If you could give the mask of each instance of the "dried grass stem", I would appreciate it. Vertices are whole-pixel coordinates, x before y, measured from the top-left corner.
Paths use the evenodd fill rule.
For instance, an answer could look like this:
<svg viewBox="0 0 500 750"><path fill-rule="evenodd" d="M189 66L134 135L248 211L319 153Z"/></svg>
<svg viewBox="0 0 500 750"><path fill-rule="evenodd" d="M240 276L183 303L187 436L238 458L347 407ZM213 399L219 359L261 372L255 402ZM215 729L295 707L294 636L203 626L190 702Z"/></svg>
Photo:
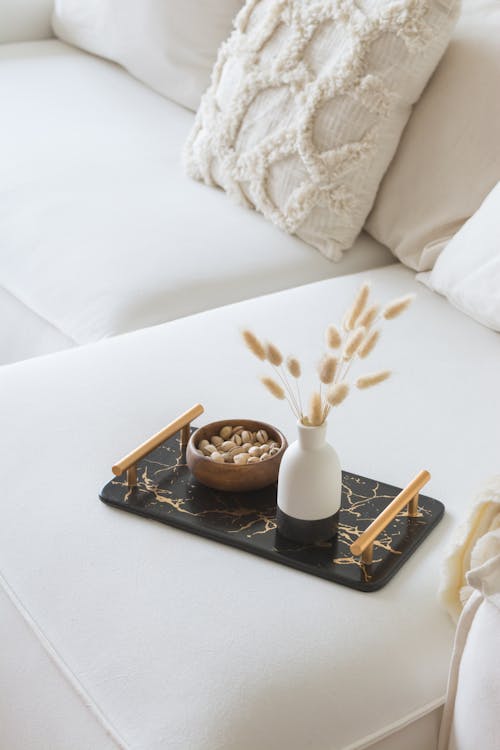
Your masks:
<svg viewBox="0 0 500 750"><path fill-rule="evenodd" d="M367 282L363 283L358 292L350 309L347 314L345 326L346 326L346 330L353 330L355 327L360 316L363 312L367 303L370 291L370 286Z"/></svg>
<svg viewBox="0 0 500 750"><path fill-rule="evenodd" d="M356 381L356 387L359 389L363 389L371 387L380 383L388 379L391 375L391 370L385 370L359 377Z"/></svg>
<svg viewBox="0 0 500 750"><path fill-rule="evenodd" d="M262 361L266 360L266 352L264 347L257 337L252 331L246 329L242 331L242 336L247 347L256 357Z"/></svg>

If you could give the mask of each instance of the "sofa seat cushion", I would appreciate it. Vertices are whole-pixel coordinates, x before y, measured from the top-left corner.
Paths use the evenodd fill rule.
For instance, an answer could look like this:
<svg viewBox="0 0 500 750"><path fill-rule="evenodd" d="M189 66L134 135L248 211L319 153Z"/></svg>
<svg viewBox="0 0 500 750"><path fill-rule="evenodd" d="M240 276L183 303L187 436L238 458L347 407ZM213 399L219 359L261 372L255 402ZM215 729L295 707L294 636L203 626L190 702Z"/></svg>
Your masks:
<svg viewBox="0 0 500 750"><path fill-rule="evenodd" d="M2 478L0 541L0 570L11 597L31 621L34 637L50 644L58 665L88 708L120 737L123 747L145 750L254 750L260 748L336 750L362 748L435 708L444 698L454 626L436 600L437 572L453 526L463 515L477 481L498 469L499 377L500 357L496 334L463 315L442 298L417 284L411 271L396 265L364 274L333 279L219 309L87 346L0 369L0 391ZM107 507L98 500L98 490L111 478L110 467L117 459L199 399L207 407L202 421L246 415L278 425L291 440L297 428L285 405L267 395L256 377L262 370L241 343L239 328L249 324L310 363L316 361L325 324L339 317L366 276L381 300L417 290L419 298L402 320L396 320L371 356L370 370L394 366L394 379L374 392L355 392L329 422L329 436L345 468L401 486L423 466L433 473L426 493L444 501L447 511L443 521L387 586L371 595L351 590L193 535ZM37 676L31 674L9 684L21 705ZM70 738L66 746L80 750L72 724L65 723ZM0 731L7 731L11 718L0 714Z"/></svg>
<svg viewBox="0 0 500 750"><path fill-rule="evenodd" d="M54 41L0 46L0 101L8 103L0 119L0 162L3 168L0 183L0 284L77 343L83 343L276 290L393 261L388 250L365 236L341 264L332 264L298 239L293 239L252 212L228 203L222 192L207 190L184 175L179 155L195 116L145 87L116 65Z"/></svg>

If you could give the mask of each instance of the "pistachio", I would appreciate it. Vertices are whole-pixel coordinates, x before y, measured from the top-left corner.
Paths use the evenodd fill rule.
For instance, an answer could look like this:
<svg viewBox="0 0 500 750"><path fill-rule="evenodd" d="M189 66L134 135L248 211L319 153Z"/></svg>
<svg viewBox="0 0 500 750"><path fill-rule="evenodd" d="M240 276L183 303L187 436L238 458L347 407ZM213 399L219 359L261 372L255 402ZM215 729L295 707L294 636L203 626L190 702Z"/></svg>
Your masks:
<svg viewBox="0 0 500 750"><path fill-rule="evenodd" d="M246 453L240 453L236 455L235 455L233 460L235 464L241 465L245 465L249 462L251 457Z"/></svg>
<svg viewBox="0 0 500 750"><path fill-rule="evenodd" d="M226 463L244 465L266 460L277 454L281 447L279 442L270 438L265 429L260 429L254 432L240 425L236 426L224 425L220 430L218 435L213 435L210 440L204 439L198 443L198 450L216 463Z"/></svg>
<svg viewBox="0 0 500 750"><path fill-rule="evenodd" d="M246 452L242 450L241 446L235 446L234 448L226 452L225 455L228 458L232 458L236 455L238 455L244 453L246 454Z"/></svg>

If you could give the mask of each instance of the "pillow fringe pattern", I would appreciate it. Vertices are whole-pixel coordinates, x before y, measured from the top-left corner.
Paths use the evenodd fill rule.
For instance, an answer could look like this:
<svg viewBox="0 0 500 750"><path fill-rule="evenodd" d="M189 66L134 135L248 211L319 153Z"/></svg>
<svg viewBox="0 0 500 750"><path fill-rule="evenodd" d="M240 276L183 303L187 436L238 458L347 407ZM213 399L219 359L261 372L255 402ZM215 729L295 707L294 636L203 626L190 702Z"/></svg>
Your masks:
<svg viewBox="0 0 500 750"><path fill-rule="evenodd" d="M337 261L359 233L375 195L368 202L364 189L356 189L363 174L369 172L377 154L387 120L398 108L412 108L403 90L392 90L382 76L370 71L367 61L375 43L391 34L404 44L408 57L417 60L433 37L434 29L428 22L429 4L428 0L396 0L371 4L371 10L362 10L362 4L346 0L267 0L248 0L236 18L234 32L220 48L209 89L203 96L194 127L185 148L184 159L189 176L213 186L220 186L240 204L255 208L285 231L298 235L315 245L329 258ZM314 131L318 116L323 107L338 97L346 97L367 112L367 122L363 134L321 151L315 143ZM251 106L259 95L275 90L285 91L294 108L292 122L285 118L254 144L242 148L238 141ZM342 35L342 50L317 72L308 64L307 51L327 24ZM278 203L269 192L270 170L276 163L291 158L300 159L300 177ZM242 74L232 84L223 105L219 101L219 94L227 64L237 60ZM335 236L335 228L308 227L311 223L322 224L314 215L319 208L335 219L342 227L347 239ZM264 48L284 29L285 35L272 59L261 59ZM389 162L377 174L375 190Z"/></svg>

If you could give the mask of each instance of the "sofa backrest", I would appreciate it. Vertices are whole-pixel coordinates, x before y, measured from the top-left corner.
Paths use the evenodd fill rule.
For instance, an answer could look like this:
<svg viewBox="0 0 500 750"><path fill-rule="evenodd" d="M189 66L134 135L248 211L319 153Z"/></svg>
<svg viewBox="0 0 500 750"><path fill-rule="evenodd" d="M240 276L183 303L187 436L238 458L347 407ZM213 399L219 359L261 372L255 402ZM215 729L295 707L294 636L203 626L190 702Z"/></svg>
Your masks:
<svg viewBox="0 0 500 750"><path fill-rule="evenodd" d="M53 8L53 0L3 0L0 4L0 43L7 43L45 39L54 37L51 26L51 16Z"/></svg>

